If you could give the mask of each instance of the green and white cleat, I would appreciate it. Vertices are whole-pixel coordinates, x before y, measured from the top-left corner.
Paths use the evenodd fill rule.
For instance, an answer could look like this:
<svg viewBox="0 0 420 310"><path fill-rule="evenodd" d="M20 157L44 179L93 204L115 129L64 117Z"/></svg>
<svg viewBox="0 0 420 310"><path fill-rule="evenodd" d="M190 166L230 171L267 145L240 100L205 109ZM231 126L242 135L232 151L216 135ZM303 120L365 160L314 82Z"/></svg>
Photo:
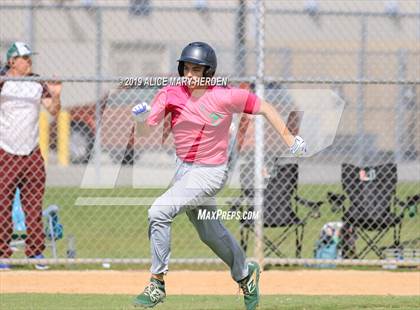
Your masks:
<svg viewBox="0 0 420 310"><path fill-rule="evenodd" d="M151 308L162 302L166 296L165 287L164 283L161 283L158 279L151 278L149 285L145 288L143 292L134 299L133 305L136 307Z"/></svg>
<svg viewBox="0 0 420 310"><path fill-rule="evenodd" d="M240 288L242 289L244 296L244 301L246 310L255 310L259 303L260 297L259 290L259 286L260 268L257 262L249 262L248 265L249 272L249 276L239 282Z"/></svg>

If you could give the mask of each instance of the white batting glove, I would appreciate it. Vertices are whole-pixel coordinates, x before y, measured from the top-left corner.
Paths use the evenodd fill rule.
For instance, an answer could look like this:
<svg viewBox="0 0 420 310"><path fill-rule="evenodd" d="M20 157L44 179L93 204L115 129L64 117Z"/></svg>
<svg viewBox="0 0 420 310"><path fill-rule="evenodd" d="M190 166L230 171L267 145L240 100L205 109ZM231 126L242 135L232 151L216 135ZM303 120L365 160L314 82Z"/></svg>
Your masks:
<svg viewBox="0 0 420 310"><path fill-rule="evenodd" d="M136 121L140 122L144 122L147 118L148 117L151 110L151 108L149 104L145 102L143 102L136 105L132 108L132 115Z"/></svg>
<svg viewBox="0 0 420 310"><path fill-rule="evenodd" d="M307 151L307 147L306 143L303 139L303 138L299 136L295 136L294 142L292 146L290 148L290 152L294 155L298 157L305 155Z"/></svg>

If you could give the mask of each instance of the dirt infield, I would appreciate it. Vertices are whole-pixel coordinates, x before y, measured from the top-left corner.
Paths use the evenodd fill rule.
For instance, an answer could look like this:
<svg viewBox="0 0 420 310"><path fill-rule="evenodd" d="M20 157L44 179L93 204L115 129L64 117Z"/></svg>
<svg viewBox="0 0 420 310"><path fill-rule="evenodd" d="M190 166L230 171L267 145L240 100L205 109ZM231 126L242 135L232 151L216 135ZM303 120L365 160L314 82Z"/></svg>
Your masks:
<svg viewBox="0 0 420 310"><path fill-rule="evenodd" d="M261 293L266 295L277 294L322 295L420 295L420 272L354 271L345 271L325 270L319 271L304 270L300 271L267 271L262 274L261 281ZM147 282L149 275L146 271L109 271L10 271L0 272L0 293L18 293L22 292L41 293L120 294L137 294ZM239 288L231 279L228 272L218 271L203 272L195 271L173 271L167 275L167 293L174 295L224 295L237 294Z"/></svg>

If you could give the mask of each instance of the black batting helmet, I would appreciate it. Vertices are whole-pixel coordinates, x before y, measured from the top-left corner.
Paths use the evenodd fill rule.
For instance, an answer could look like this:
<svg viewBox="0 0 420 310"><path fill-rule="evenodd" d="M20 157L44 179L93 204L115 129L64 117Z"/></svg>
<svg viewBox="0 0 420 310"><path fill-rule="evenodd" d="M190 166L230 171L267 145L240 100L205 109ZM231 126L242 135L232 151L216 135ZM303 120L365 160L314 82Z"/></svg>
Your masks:
<svg viewBox="0 0 420 310"><path fill-rule="evenodd" d="M215 73L217 65L217 60L215 52L212 47L208 44L203 42L192 42L185 47L182 51L180 58L178 60L178 72L180 76L184 76L184 62L188 62L196 64L205 66L206 68L203 73L204 77L213 77Z"/></svg>

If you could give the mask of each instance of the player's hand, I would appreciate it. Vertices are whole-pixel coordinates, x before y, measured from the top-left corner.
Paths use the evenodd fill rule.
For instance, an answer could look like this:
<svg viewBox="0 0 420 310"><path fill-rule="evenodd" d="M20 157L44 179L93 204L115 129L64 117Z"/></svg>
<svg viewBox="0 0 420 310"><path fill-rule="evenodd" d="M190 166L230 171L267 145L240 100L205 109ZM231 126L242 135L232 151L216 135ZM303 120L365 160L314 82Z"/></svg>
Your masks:
<svg viewBox="0 0 420 310"><path fill-rule="evenodd" d="M295 136L294 142L292 146L290 148L291 153L294 155L298 157L305 155L307 151L307 147L306 143L303 139L303 138L299 136Z"/></svg>
<svg viewBox="0 0 420 310"><path fill-rule="evenodd" d="M147 118L151 109L151 108L148 103L144 102L143 102L136 105L132 108L132 115L136 121L140 122L144 122Z"/></svg>

